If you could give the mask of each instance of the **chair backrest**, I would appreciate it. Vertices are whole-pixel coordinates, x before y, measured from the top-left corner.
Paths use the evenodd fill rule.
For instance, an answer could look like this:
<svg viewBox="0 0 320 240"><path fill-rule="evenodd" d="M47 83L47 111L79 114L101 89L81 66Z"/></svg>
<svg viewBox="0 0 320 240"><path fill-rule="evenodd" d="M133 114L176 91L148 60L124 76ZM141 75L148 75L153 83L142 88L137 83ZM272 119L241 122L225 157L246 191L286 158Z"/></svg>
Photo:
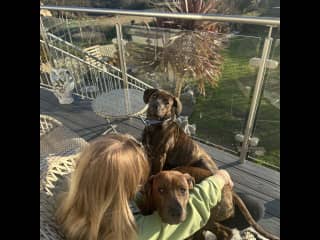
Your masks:
<svg viewBox="0 0 320 240"><path fill-rule="evenodd" d="M65 239L58 226L55 219L55 214L57 198L58 194L66 189L67 185L68 177L73 171L75 167L77 159L80 153L88 144L85 140L78 136L75 132L64 126L61 122L54 118L47 115L40 115L40 239L53 240L63 240Z"/></svg>
<svg viewBox="0 0 320 240"><path fill-rule="evenodd" d="M74 168L75 164L75 160L78 155L88 144L84 139L80 137L74 132L68 128L64 126L61 122L49 116L45 115L40 115L40 190L45 192L50 195L52 195L51 190L55 188L55 183L59 177L66 175L72 172Z"/></svg>

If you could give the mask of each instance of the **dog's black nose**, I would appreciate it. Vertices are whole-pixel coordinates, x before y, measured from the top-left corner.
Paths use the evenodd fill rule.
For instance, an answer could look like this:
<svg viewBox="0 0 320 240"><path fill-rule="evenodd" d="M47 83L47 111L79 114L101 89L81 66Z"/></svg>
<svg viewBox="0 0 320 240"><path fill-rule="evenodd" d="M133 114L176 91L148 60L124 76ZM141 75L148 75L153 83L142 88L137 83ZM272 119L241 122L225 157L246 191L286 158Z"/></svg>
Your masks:
<svg viewBox="0 0 320 240"><path fill-rule="evenodd" d="M172 217L180 217L182 214L182 210L183 210L180 204L176 203L176 204L173 205L175 206L172 206L169 208L170 214Z"/></svg>

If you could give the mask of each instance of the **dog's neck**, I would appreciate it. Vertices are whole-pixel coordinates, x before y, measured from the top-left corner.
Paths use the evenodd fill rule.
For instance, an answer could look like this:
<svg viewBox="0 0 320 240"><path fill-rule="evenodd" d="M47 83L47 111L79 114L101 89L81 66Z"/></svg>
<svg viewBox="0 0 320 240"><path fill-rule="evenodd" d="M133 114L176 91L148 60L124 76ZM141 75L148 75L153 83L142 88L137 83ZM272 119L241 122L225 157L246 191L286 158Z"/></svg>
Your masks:
<svg viewBox="0 0 320 240"><path fill-rule="evenodd" d="M146 126L161 125L165 124L171 121L175 121L175 117L173 118L169 117L171 118L169 118L161 120L149 119L145 119L144 121Z"/></svg>

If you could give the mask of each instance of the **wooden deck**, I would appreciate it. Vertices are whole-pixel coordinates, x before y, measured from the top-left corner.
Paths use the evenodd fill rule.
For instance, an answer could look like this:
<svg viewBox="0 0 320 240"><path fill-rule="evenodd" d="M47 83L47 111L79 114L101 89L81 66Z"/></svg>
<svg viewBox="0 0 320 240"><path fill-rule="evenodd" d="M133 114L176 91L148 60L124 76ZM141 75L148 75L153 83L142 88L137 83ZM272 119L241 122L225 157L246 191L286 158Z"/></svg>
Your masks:
<svg viewBox="0 0 320 240"><path fill-rule="evenodd" d="M248 161L244 164L238 163L238 157L223 151L204 144L199 143L205 150L217 160L217 164L222 168L227 169L231 175L235 185L235 190L247 193L263 201L266 209L265 217L259 223L267 230L279 236L280 234L280 173L276 171L267 168ZM74 103L67 105L60 105L52 93L40 88L40 113L49 115L61 121L64 125L68 127L88 141L92 140L106 130L106 123L104 119L98 116L92 111L90 102L76 98ZM117 130L122 133L129 133L140 140L143 127L142 122L136 119L130 119L128 120L121 120L113 121L114 124L118 125Z"/></svg>

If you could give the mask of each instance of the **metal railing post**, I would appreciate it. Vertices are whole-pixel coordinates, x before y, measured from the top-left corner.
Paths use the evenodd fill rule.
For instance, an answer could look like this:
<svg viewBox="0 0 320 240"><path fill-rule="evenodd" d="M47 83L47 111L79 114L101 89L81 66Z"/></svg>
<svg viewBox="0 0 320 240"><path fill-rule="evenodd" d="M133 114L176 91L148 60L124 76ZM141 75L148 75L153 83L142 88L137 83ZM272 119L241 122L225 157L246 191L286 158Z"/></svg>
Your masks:
<svg viewBox="0 0 320 240"><path fill-rule="evenodd" d="M123 42L122 27L120 22L119 21L115 24L116 28L117 40L119 52L120 66L121 71L122 73L122 77L124 85L124 89L125 101L126 109L127 113L129 113L130 105L128 93L128 84L127 71L125 57L125 52Z"/></svg>
<svg viewBox="0 0 320 240"><path fill-rule="evenodd" d="M271 47L272 41L272 36L271 38L272 30L272 26L270 26L268 35L265 39L264 45L261 58L255 86L251 102L250 109L248 117L244 134L244 138L242 144L240 155L240 162L243 163L245 162L249 148L249 140L251 136L253 129L255 117L256 117L257 109L261 95L264 78L266 66L267 59L268 59Z"/></svg>

